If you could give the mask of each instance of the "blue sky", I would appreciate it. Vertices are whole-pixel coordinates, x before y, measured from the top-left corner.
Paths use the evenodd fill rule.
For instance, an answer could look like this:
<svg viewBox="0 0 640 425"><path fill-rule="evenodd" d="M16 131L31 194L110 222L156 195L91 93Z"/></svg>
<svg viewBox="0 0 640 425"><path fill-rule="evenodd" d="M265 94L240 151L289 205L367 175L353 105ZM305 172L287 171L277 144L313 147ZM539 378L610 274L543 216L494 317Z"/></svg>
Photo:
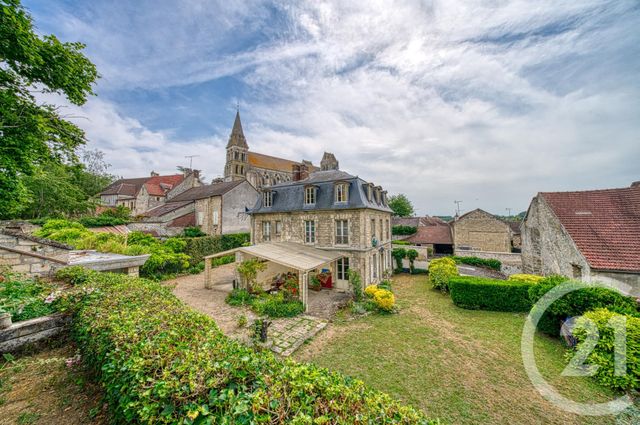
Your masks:
<svg viewBox="0 0 640 425"><path fill-rule="evenodd" d="M209 179L222 173L225 145L238 101L250 149L264 153L318 162L325 150L336 153L343 169L384 187L391 193L407 193L420 214L452 214L457 199L465 211L478 207L500 214L524 210L536 192L628 186L640 176L640 4L637 0L593 1L378 1L364 2L326 1L269 2L261 1L76 1L24 0L41 34L53 33L65 41L82 41L102 76L96 87L97 96L79 108L67 104L68 116L86 130L90 147L103 150L114 174L131 177L157 171L169 173L186 163L185 155L201 155L193 160Z"/></svg>

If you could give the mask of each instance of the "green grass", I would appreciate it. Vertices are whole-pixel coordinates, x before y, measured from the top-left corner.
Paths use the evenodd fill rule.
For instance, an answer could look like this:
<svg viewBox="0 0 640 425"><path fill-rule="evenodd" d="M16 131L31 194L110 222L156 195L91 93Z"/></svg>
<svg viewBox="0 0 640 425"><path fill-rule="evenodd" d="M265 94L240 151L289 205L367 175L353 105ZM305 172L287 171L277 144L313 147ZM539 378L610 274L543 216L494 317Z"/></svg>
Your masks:
<svg viewBox="0 0 640 425"><path fill-rule="evenodd" d="M613 417L582 417L559 410L541 396L530 383L523 368L520 350L520 340L525 314L466 310L454 306L449 297L431 289L424 276L400 276L393 282L400 313L395 315L372 315L354 320L337 320L324 335L304 346L296 356L361 379L371 386L388 393L424 410L430 417L439 417L446 423L513 423L603 424L615 422ZM588 378L561 377L560 373L564 368L564 348L558 340L539 335L536 340L535 352L539 370L560 393L576 401L604 402L616 395Z"/></svg>

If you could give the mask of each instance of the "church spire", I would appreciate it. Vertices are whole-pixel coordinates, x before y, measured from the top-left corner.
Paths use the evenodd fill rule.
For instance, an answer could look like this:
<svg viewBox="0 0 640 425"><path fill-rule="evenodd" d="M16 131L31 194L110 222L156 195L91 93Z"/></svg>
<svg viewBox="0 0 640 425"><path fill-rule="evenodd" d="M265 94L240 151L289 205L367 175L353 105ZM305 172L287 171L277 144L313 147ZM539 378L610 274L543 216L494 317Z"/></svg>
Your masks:
<svg viewBox="0 0 640 425"><path fill-rule="evenodd" d="M227 148L234 146L240 147L245 149L249 149L243 131L242 127L238 108L235 118L231 134L228 141Z"/></svg>

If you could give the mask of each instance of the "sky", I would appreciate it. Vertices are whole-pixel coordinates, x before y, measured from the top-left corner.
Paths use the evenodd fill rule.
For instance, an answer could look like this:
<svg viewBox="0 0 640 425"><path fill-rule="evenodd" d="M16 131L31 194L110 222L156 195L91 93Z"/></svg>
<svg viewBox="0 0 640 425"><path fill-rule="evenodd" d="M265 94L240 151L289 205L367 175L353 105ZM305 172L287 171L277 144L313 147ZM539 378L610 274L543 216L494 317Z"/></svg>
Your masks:
<svg viewBox="0 0 640 425"><path fill-rule="evenodd" d="M54 34L62 40L86 43L86 55L96 64L101 77L94 88L96 95L80 108L59 99L50 100L63 105L63 113L86 131L89 149L102 149L114 175L129 177L147 176L151 170L173 174L178 166L188 165L187 155L198 155L192 162L209 180L223 174L225 148L238 104L250 150L295 160L308 159L318 164L324 151L334 152L342 169L384 187L391 194L406 193L420 215L452 215L459 200L461 212L479 208L501 215L523 211L537 192L625 187L640 179L640 3L636 0L590 1L454 1L335 1L185 0L87 1L23 0L40 34Z"/></svg>

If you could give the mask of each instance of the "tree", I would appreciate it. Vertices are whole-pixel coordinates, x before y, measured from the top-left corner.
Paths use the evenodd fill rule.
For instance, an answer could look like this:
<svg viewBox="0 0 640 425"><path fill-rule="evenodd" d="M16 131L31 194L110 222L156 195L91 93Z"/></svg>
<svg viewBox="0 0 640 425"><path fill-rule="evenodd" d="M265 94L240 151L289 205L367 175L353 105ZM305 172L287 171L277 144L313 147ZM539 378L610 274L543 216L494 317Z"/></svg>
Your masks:
<svg viewBox="0 0 640 425"><path fill-rule="evenodd" d="M407 197L403 194L398 194L390 197L389 202L389 206L393 211L395 216L404 217L409 217L414 215L414 210L413 206Z"/></svg>
<svg viewBox="0 0 640 425"><path fill-rule="evenodd" d="M77 167L75 176L77 184L88 197L93 197L99 193L112 182L116 180L116 177L108 172L110 165L104 161L104 152L94 148L94 150L82 150L81 155L81 159L82 167Z"/></svg>
<svg viewBox="0 0 640 425"><path fill-rule="evenodd" d="M32 176L43 163L74 164L78 161L75 152L76 148L86 142L84 132L76 126L62 118L55 106L37 101L33 93L55 93L64 96L71 104L80 105L85 103L88 96L93 94L92 85L98 77L96 67L81 52L84 47L82 43L61 43L53 34L39 38L33 30L32 20L18 0L0 0L0 206L0 218L9 218L14 216L22 209L27 197L27 191L20 176Z"/></svg>

